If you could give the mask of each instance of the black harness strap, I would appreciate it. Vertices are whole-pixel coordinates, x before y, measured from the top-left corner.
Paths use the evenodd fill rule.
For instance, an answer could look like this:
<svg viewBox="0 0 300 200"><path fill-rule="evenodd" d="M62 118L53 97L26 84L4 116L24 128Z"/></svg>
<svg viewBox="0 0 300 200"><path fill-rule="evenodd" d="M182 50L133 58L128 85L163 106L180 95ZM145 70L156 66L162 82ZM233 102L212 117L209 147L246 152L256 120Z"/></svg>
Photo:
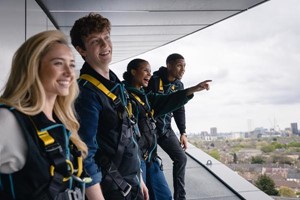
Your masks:
<svg viewBox="0 0 300 200"><path fill-rule="evenodd" d="M121 134L116 153L115 157L113 158L114 162L106 155L102 151L98 150L101 155L100 157L101 159L99 164L106 170L107 174L111 177L112 181L116 184L123 196L126 197L130 193L132 186L126 182L121 174L119 173L118 168L122 160L123 154L125 150L125 142L124 144L126 138L132 137L133 133L130 127L134 121L130 119L130 114L132 118L132 112L131 108L126 108L128 112L124 111L119 113L123 121ZM82 85L94 91L97 95L101 95L98 93L101 92L106 95L110 99L111 99L117 109L121 107L122 101L114 94L105 87L100 81L89 75L85 74L80 76L78 83L80 84L81 82L80 80L86 80Z"/></svg>
<svg viewBox="0 0 300 200"><path fill-rule="evenodd" d="M139 96L132 92L130 94L130 97L143 107L143 108L145 111L147 115L147 118L148 116L151 120L151 122L153 122L154 127L156 122L156 120L155 122L154 115L154 110L150 108L150 106L146 98L146 104L144 101L143 102Z"/></svg>
<svg viewBox="0 0 300 200"><path fill-rule="evenodd" d="M145 161L150 162L157 156L157 153L153 151L156 149L156 133L154 132L156 127L155 123L156 123L155 119L154 118L154 110L152 109L151 108L146 98L145 101L145 102L136 94L132 92L131 91L130 96L131 98L144 109L145 112L147 117L145 121L142 122L138 122L143 124L143 127L145 124L148 128L148 130L141 134L146 134L142 137L146 138L147 141L149 145L152 149L149 152L149 149L142 149L142 155ZM153 146L151 146L153 141L155 141L155 145ZM149 135L149 133L150 131L151 135ZM144 144L140 145L143 146L143 145Z"/></svg>
<svg viewBox="0 0 300 200"><path fill-rule="evenodd" d="M34 126L36 131L39 138L43 143L46 153L52 165L50 167L50 174L52 177L48 190L51 197L56 200L82 200L83 196L79 188L74 188L77 190L67 190L61 193L62 182L68 181L72 176L76 177L81 175L82 171L82 159L78 158L81 157L81 152L77 152L74 158L75 160L77 157L78 167L77 175L73 175L74 171L74 167L72 162L65 157L62 147L48 132L47 130L59 127L60 125L47 128L47 129L39 130L36 125L32 118L29 118ZM60 126L65 130L64 127ZM68 195L73 194L75 195ZM68 148L70 147L65 147Z"/></svg>
<svg viewBox="0 0 300 200"><path fill-rule="evenodd" d="M51 199L49 198L59 200L58 196L60 195L62 187L62 182L66 182L71 177L74 170L71 161L67 160L64 155L63 150L60 144L49 134L47 130L41 131L36 127L36 125L31 117L28 117L31 122L35 128L38 138L42 141L46 154L49 159L51 164L50 171L52 178L49 185L48 189L48 193L40 191L33 194L34 199L46 199L44 200ZM16 118L18 122L22 128L26 127L25 123L17 112L14 112L14 108L1 104L0 103L0 107L5 107L12 111ZM78 163L78 170L77 175L80 176L82 172L82 163ZM65 198L60 200L82 200L82 194L80 198ZM75 193L81 195L81 190L80 192ZM78 159L78 162L82 161L82 159ZM78 156L81 157L81 152L80 152Z"/></svg>

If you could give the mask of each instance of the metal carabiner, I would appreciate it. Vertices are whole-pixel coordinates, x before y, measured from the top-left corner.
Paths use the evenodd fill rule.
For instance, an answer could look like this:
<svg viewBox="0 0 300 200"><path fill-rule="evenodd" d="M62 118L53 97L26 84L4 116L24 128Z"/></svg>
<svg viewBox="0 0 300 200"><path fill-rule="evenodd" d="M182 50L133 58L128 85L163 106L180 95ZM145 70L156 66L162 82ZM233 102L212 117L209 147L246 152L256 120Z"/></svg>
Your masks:
<svg viewBox="0 0 300 200"><path fill-rule="evenodd" d="M67 165L68 163L69 168L69 172L70 176L69 177L65 177L63 178L63 182L65 182L69 180L71 176L74 172L74 168L72 162L70 160L66 160ZM50 167L50 175L53 176L54 176L55 168L54 164L53 166L52 164Z"/></svg>

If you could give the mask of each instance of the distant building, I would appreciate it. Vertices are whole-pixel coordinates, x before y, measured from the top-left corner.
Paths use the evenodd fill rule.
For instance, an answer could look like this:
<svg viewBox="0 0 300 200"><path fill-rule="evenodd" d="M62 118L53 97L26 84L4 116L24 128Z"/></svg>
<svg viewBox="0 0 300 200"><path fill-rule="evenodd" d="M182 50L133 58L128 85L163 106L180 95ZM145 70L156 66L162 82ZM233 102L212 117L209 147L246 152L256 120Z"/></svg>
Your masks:
<svg viewBox="0 0 300 200"><path fill-rule="evenodd" d="M268 130L266 128L260 127L258 127L254 129L251 136L253 138L260 138L264 135L265 135Z"/></svg>
<svg viewBox="0 0 300 200"><path fill-rule="evenodd" d="M248 149L244 148L240 150L237 153L238 158L241 160L252 159L250 158L258 156L262 155L262 151L258 149Z"/></svg>
<svg viewBox="0 0 300 200"><path fill-rule="evenodd" d="M262 170L262 174L273 175L271 174L276 174L281 176L285 178L287 178L288 173L289 169L288 168L276 167L278 168L274 167L263 167Z"/></svg>
<svg viewBox="0 0 300 200"><path fill-rule="evenodd" d="M205 141L212 141L217 140L217 136L213 136L206 131L202 131L200 134L200 138Z"/></svg>
<svg viewBox="0 0 300 200"><path fill-rule="evenodd" d="M291 128L285 128L284 132L286 136L292 137L290 136L292 136L292 132Z"/></svg>
<svg viewBox="0 0 300 200"><path fill-rule="evenodd" d="M244 138L244 133L238 132L233 132L235 133L231 133L231 139L237 139Z"/></svg>
<svg viewBox="0 0 300 200"><path fill-rule="evenodd" d="M210 133L212 136L216 136L217 134L217 128L216 127L212 127L211 129L210 127Z"/></svg>
<svg viewBox="0 0 300 200"><path fill-rule="evenodd" d="M293 136L294 135L298 135L299 133L297 125L297 123L291 123L291 128Z"/></svg>
<svg viewBox="0 0 300 200"><path fill-rule="evenodd" d="M299 171L291 170L290 169L287 175L287 180L290 181L294 181L298 183L300 183L300 175Z"/></svg>

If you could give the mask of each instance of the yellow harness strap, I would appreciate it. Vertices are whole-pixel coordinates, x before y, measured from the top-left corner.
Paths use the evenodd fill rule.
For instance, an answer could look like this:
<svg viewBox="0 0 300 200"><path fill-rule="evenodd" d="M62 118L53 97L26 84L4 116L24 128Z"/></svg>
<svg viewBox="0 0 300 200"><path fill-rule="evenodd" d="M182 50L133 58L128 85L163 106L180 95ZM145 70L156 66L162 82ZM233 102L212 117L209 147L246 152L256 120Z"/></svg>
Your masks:
<svg viewBox="0 0 300 200"><path fill-rule="evenodd" d="M77 157L78 167L76 176L79 177L80 177L83 171L83 160L82 156L78 156L80 157Z"/></svg>
<svg viewBox="0 0 300 200"><path fill-rule="evenodd" d="M47 147L55 142L54 138L51 136L47 130L43 131L39 131L36 127L36 131L38 136L43 142L45 147ZM82 156L79 156L77 159L78 165L77 174L76 174L79 178L83 171L82 160ZM74 173L74 169L73 165L70 160L66 160L66 162L68 165L69 166L70 174L72 174ZM51 176L54 176L55 166L51 165L50 168L50 172ZM65 182L69 180L70 179L70 175L69 177L64 177L63 180Z"/></svg>
<svg viewBox="0 0 300 200"><path fill-rule="evenodd" d="M140 98L140 97L133 93L131 93L135 98L138 102L139 101L140 104L144 106L145 104Z"/></svg>
<svg viewBox="0 0 300 200"><path fill-rule="evenodd" d="M159 92L164 92L163 86L163 82L161 78L159 84ZM172 85L171 90L174 91L175 89L175 85Z"/></svg>
<svg viewBox="0 0 300 200"><path fill-rule="evenodd" d="M83 74L80 76L80 80L81 79L88 81L99 89L110 98L114 101L115 100L117 99L117 96L107 89L102 83L92 76L87 74ZM125 108L128 114L129 118L131 118L133 116L132 111L132 106L130 102L129 102L127 106L125 106Z"/></svg>
<svg viewBox="0 0 300 200"><path fill-rule="evenodd" d="M99 81L93 77L87 74L82 74L80 77L80 78L88 81L94 85L103 92L110 98L114 101L117 97L116 95L111 92Z"/></svg>
<svg viewBox="0 0 300 200"><path fill-rule="evenodd" d="M125 107L128 114L129 118L132 118L133 114L132 109L132 105L129 101L128 103L129 104Z"/></svg>
<svg viewBox="0 0 300 200"><path fill-rule="evenodd" d="M160 78L159 85L159 91L162 92L164 91L163 86L162 78L161 80Z"/></svg>
<svg viewBox="0 0 300 200"><path fill-rule="evenodd" d="M154 109L152 109L151 112L150 111L152 118L154 115Z"/></svg>
<svg viewBox="0 0 300 200"><path fill-rule="evenodd" d="M140 97L133 93L131 93L138 102L143 106L146 104L140 99ZM154 115L154 109L150 109L152 110L148 113L146 113L147 117L153 117ZM149 113L151 116L148 116Z"/></svg>

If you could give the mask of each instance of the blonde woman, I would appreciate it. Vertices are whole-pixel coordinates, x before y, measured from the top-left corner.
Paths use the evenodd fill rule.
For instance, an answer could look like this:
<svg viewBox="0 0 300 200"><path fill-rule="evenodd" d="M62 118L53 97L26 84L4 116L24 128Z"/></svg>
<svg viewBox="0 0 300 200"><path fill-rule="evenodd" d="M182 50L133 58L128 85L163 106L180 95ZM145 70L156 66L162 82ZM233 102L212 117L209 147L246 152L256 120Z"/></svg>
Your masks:
<svg viewBox="0 0 300 200"><path fill-rule="evenodd" d="M15 199L19 200L38 199L72 199L67 196L76 196L80 199L84 199L82 173L82 159L87 153L87 147L80 139L77 133L79 124L74 113L73 103L78 94L78 87L76 81L74 56L63 33L54 30L39 33L33 36L23 43L16 52L13 58L11 71L0 100L0 177L0 199Z"/></svg>

